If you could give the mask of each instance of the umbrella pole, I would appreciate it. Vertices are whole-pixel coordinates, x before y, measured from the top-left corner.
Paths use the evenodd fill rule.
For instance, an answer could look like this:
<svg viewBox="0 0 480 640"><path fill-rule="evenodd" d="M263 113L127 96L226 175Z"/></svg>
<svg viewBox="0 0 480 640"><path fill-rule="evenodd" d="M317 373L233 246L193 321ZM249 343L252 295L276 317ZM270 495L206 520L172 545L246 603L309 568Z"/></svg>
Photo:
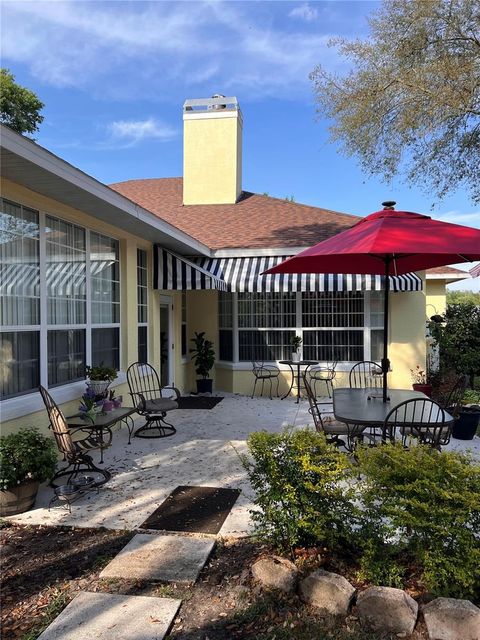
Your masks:
<svg viewBox="0 0 480 640"><path fill-rule="evenodd" d="M385 258L385 277L384 300L384 325L383 348L383 357L381 363L383 378L383 402L386 403L388 399L387 394L387 376L390 366L390 362L388 358L388 324L389 302L390 281L389 278L389 266L391 259L388 257Z"/></svg>

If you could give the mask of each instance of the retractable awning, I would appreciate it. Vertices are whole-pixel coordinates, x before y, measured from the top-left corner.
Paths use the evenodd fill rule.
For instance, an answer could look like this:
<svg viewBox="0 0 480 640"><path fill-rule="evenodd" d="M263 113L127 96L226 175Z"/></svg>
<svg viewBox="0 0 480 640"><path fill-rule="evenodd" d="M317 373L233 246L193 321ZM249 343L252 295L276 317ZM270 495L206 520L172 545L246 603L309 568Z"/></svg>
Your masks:
<svg viewBox="0 0 480 640"><path fill-rule="evenodd" d="M228 284L228 291L235 292L290 292L294 291L305 292L379 291L383 290L383 276L376 275L344 274L285 274L261 276L261 273L285 260L288 256L260 256L262 257L202 258L191 258L192 262ZM414 273L409 273L401 276L390 276L390 286L392 291L422 291L422 279Z"/></svg>
<svg viewBox="0 0 480 640"><path fill-rule="evenodd" d="M222 291L228 291L228 286L225 281L201 265L158 246L154 244L154 288L161 290L187 290L216 289Z"/></svg>

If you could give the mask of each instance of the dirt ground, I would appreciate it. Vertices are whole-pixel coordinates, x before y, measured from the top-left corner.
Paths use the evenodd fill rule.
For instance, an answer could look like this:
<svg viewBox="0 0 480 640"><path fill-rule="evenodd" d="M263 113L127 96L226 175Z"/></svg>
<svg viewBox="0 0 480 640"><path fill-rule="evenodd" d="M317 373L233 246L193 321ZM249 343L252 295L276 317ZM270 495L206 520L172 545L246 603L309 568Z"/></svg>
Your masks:
<svg viewBox="0 0 480 640"><path fill-rule="evenodd" d="M248 640L306 640L312 638L319 640L378 640L380 636L360 631L354 609L345 623L323 620L295 596L287 597L262 592L251 580L250 567L257 557L268 552L266 547L248 540L219 542L195 585L191 586L98 578L100 571L125 545L136 533L98 529L5 525L1 529L2 558L2 639L7 640L34 640L80 590L160 597L182 598L182 605L170 631L169 640L232 640L244 638ZM318 550L309 550L299 554L299 563L305 567L313 568L325 562ZM411 639L420 640L426 638L425 630L421 624ZM328 563L324 567L333 570L337 568Z"/></svg>

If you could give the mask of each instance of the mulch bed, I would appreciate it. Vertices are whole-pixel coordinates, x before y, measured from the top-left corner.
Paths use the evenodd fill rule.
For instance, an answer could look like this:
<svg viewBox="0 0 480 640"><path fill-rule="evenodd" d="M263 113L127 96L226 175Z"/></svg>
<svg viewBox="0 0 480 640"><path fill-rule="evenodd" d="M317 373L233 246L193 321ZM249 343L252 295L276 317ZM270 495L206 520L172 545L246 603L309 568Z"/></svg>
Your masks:
<svg viewBox="0 0 480 640"><path fill-rule="evenodd" d="M250 580L250 567L259 556L271 552L267 547L248 540L219 542L196 584L191 586L112 579L99 579L99 572L125 545L135 533L97 529L7 525L2 530L2 640L34 640L80 590L158 597L182 598L182 605L167 640L311 640L379 640L380 636L360 631L354 611L344 624L323 619L295 596L285 597L264 592ZM320 549L298 550L297 558L302 566L309 570L321 565L330 570L341 572L352 580L342 569L342 561L325 560ZM427 636L422 625L410 640L424 640Z"/></svg>
<svg viewBox="0 0 480 640"><path fill-rule="evenodd" d="M240 494L240 490L236 489L196 486L178 486L165 500L142 524L139 528L180 532L215 534L219 532L225 520Z"/></svg>

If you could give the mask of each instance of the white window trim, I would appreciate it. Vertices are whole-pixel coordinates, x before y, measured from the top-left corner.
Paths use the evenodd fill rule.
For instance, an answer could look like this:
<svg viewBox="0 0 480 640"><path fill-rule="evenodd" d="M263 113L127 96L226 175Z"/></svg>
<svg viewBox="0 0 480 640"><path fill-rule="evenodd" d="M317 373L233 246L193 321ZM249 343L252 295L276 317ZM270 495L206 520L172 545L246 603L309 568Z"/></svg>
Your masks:
<svg viewBox="0 0 480 640"><path fill-rule="evenodd" d="M85 387L85 380L75 381L52 387L48 387L48 332L58 330L85 330L86 334L85 347L85 364L91 364L92 352L91 334L94 329L119 328L119 363L122 362L121 320L117 323L92 323L91 277L86 277L86 324L47 324L46 254L46 217L49 216L63 221L68 224L82 228L86 233L86 273L91 274L90 244L91 232L118 242L119 279L121 284L120 241L118 237L104 233L42 209L33 209L38 212L39 234L40 301L40 325L2 325L2 333L17 333L25 331L35 331L39 333L39 374L40 384L49 390L58 403L67 402L81 396ZM0 401L0 419L4 421L30 414L43 408L43 403L39 394L35 391ZM16 204L30 209L34 208L19 201L9 200ZM122 305L122 294L120 285L118 304L121 311ZM120 370L114 386L121 384Z"/></svg>

